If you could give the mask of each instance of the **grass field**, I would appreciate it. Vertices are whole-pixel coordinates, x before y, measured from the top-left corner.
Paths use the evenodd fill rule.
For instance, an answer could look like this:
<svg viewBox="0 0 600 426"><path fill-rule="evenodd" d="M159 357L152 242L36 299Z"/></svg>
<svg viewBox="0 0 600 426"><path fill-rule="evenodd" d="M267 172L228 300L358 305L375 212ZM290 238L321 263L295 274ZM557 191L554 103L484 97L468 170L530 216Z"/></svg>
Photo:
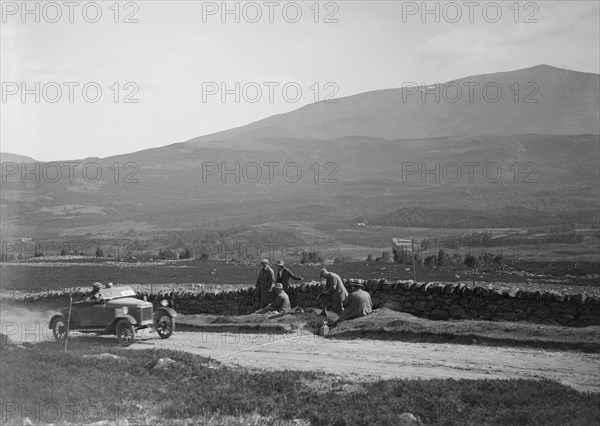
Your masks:
<svg viewBox="0 0 600 426"><path fill-rule="evenodd" d="M506 424L587 425L600 424L600 395L580 392L552 381L506 380L410 380L358 381L310 372L286 371L263 371L228 367L195 355L165 350L130 351L113 347L75 347L65 354L60 346L50 343L20 348L3 341L2 352L0 400L4 424L41 423L88 423L106 420L117 423L127 420L129 424L157 424L180 425L195 424L274 425L379 425L398 424L401 413L411 413L427 424L461 425ZM161 368L155 368L159 359L170 357L174 363ZM116 355L116 359L90 356L106 352Z"/></svg>
<svg viewBox="0 0 600 426"><path fill-rule="evenodd" d="M0 263L0 290L39 291L89 287L94 281L128 284L159 284L171 289L179 287L194 290L194 285L239 285L254 286L260 266L250 263L207 261L174 261L129 263L90 259L89 261L8 263ZM600 262L514 262L510 261L500 265L490 262L480 265L475 274L477 285L495 284L501 287L512 286L527 290L554 290L568 294L586 293L600 296ZM385 262L352 262L327 265L328 270L338 273L343 278L408 280L414 277L411 265ZM416 267L416 281L459 282L471 283L474 274L464 265L451 264L443 267ZM289 264L289 268L295 273L302 276L305 283L317 279L321 265Z"/></svg>

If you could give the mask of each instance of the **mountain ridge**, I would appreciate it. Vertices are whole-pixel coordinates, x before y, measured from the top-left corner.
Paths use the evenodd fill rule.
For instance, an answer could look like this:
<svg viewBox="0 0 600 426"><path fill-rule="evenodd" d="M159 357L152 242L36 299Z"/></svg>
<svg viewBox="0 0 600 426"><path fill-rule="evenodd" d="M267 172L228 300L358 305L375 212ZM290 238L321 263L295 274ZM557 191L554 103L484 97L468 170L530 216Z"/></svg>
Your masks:
<svg viewBox="0 0 600 426"><path fill-rule="evenodd" d="M471 102L463 92L457 103L444 102L445 98L452 99L447 91L440 103L425 95L425 102L413 95L402 100L402 94L406 88L381 89L353 95L339 99L337 104L320 102L304 106L288 113L276 115L239 127L191 139L183 143L198 144L234 138L253 138L271 136L308 137L322 139L354 135L380 137L388 139L409 138L425 138L449 136L509 135L514 134L600 134L598 104L600 75L541 65L519 70L470 76L441 83L439 91L444 95L444 86L450 83L477 82L498 83L504 94L496 103L487 101L482 95ZM495 120L504 119L495 125L468 126L469 122L481 123ZM441 118L446 122L444 126L435 128L435 120ZM308 120L312 129L305 129ZM465 111L455 112L459 106ZM401 127L396 123L404 119ZM510 125L511 120L520 125Z"/></svg>
<svg viewBox="0 0 600 426"><path fill-rule="evenodd" d="M34 158L27 156L19 154L12 153L6 152L0 152L0 162L27 162L38 162Z"/></svg>
<svg viewBox="0 0 600 426"><path fill-rule="evenodd" d="M418 92L405 97L406 103L401 100L406 87L374 90L339 98L337 104L321 102L306 105L290 112L270 116L245 125L157 147L106 157L101 160L149 154L162 150L185 149L210 146L222 148L229 146L251 146L251 142L267 138L284 138L328 140L351 136L392 140L405 139L429 139L437 137L507 136L528 134L561 135L600 134L599 90L600 75L542 64L523 69L468 76L439 83L440 103L431 94L418 96ZM484 82L501 85L502 95L498 102L489 102L480 95L471 102L467 99L469 87L463 83L477 83L481 86ZM447 102L451 97L449 84L463 85L461 98L455 103ZM98 157L89 157L82 160L97 161ZM478 93L474 86L474 95ZM524 100L537 101L529 103Z"/></svg>

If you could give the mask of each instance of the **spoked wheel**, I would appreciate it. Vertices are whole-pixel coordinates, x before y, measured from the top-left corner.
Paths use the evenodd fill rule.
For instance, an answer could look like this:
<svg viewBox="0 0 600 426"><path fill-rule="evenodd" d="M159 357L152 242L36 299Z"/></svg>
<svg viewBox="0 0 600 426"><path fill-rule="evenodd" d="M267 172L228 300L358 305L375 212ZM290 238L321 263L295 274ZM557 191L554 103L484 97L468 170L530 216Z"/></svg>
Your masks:
<svg viewBox="0 0 600 426"><path fill-rule="evenodd" d="M67 333L67 329L65 321L63 318L58 318L54 320L53 321L50 327L51 327L53 334L54 337L56 341L63 341L66 339Z"/></svg>
<svg viewBox="0 0 600 426"><path fill-rule="evenodd" d="M175 324L174 320L171 316L167 315L163 315L158 318L155 328L157 332L160 337L164 339L169 338L175 329Z"/></svg>
<svg viewBox="0 0 600 426"><path fill-rule="evenodd" d="M121 345L125 346L129 346L134 342L135 338L135 330L132 324L131 325L129 321L121 319L116 325L116 336L117 340Z"/></svg>

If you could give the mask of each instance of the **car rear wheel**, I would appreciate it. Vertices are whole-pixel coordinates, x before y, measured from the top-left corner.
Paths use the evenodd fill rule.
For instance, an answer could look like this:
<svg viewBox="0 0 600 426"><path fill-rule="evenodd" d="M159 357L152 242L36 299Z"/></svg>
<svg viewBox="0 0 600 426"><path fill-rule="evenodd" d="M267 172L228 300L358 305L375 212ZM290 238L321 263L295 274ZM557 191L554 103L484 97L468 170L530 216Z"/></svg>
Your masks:
<svg viewBox="0 0 600 426"><path fill-rule="evenodd" d="M63 318L58 318L52 321L51 327L53 334L54 337L56 341L64 341L66 337L67 333L67 329L65 321Z"/></svg>
<svg viewBox="0 0 600 426"><path fill-rule="evenodd" d="M167 315L161 315L156 322L156 330L159 336L164 339L169 338L175 329L175 321L171 316Z"/></svg>
<svg viewBox="0 0 600 426"><path fill-rule="evenodd" d="M135 336L135 330L133 326L129 321L123 319L118 321L116 325L116 336L117 340L120 344L124 346L128 346L134 342Z"/></svg>

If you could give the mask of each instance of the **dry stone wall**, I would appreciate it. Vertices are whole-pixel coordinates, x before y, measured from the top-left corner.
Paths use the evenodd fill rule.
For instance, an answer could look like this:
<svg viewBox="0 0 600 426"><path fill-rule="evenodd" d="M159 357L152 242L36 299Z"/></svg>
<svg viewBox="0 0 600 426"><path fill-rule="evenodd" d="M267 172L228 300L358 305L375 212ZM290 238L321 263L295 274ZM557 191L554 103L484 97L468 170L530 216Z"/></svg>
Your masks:
<svg viewBox="0 0 600 426"><path fill-rule="evenodd" d="M499 321L528 321L548 324L574 326L600 325L600 298L586 297L582 294L566 296L556 292L530 292L519 290L514 292L494 290L482 287L470 287L464 284L414 283L410 281L400 282L390 282L382 280L368 280L365 288L371 295L375 308L384 307L435 320L460 319L479 319ZM318 288L304 287L300 286L289 298L299 306L317 306L315 298L319 291Z"/></svg>
<svg viewBox="0 0 600 426"><path fill-rule="evenodd" d="M600 325L600 299L582 294L566 296L556 292L501 291L480 287L470 287L464 284L416 283L409 281L390 282L383 279L366 281L366 290L371 294L375 308L384 307L435 320L460 319L478 319L500 321L526 321L579 327L593 325ZM238 315L254 312L254 288L244 288L240 290L214 293L172 292L156 293L138 292L138 297L145 297L157 306L163 298L169 300L171 305L181 314L201 314ZM46 295L26 297L18 299L2 299L0 303L9 303L46 309L57 309L68 305L70 296L66 293L50 293ZM322 288L318 285L305 284L290 289L289 294L292 306L309 307L319 307L316 297ZM86 295L82 293L73 295L75 301Z"/></svg>

